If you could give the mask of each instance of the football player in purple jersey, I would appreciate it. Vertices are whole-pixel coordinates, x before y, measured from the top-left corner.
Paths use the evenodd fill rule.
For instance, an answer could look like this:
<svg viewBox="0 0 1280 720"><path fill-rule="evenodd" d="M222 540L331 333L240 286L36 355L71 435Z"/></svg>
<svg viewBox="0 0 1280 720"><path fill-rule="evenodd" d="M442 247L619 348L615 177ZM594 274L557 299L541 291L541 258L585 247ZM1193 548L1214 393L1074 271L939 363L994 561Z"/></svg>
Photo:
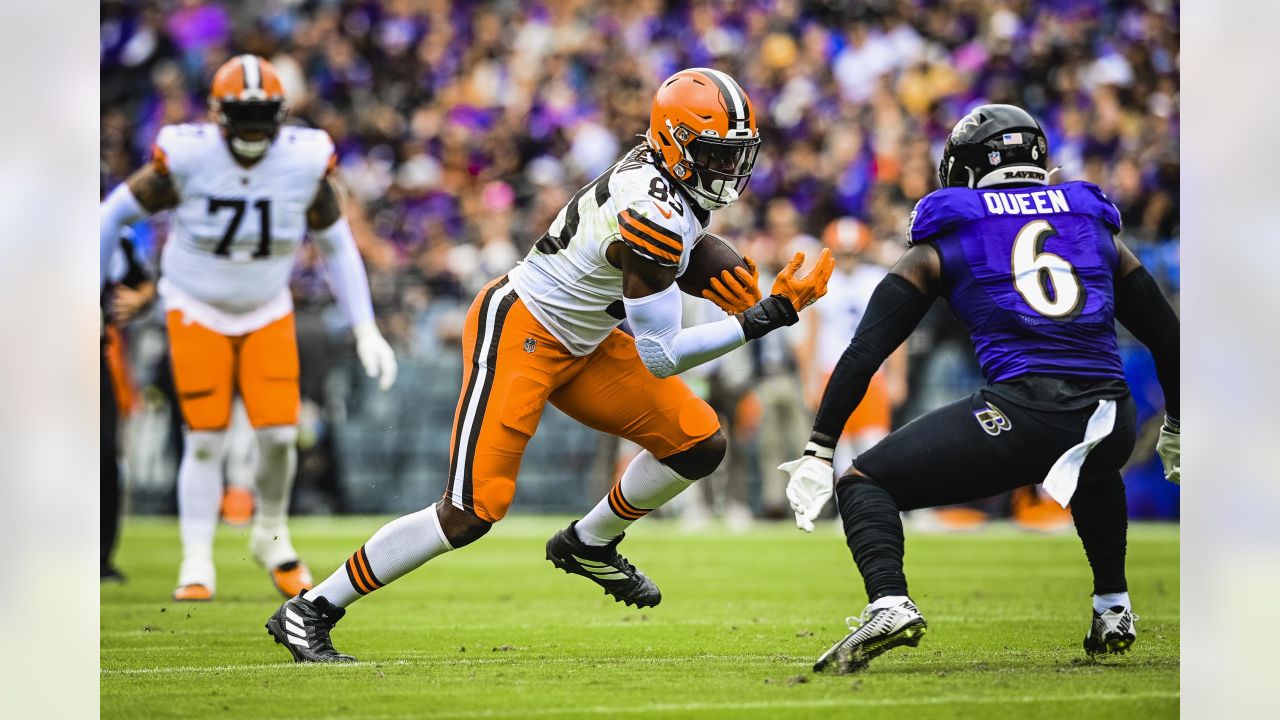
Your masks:
<svg viewBox="0 0 1280 720"><path fill-rule="evenodd" d="M1136 638L1125 576L1127 511L1121 471L1135 444L1135 407L1122 373L1114 323L1118 320L1152 351L1166 403L1166 418L1157 448L1169 480L1180 481L1179 398L1179 320L1151 276L1119 239L1120 214L1097 186L1081 181L1049 185L1047 138L1036 120L1022 108L984 104L957 122L944 148L938 174L941 188L920 200L911 218L907 251L874 292L865 315L826 387L804 456L780 467L791 475L787 492L799 526L807 531L834 490L848 543L865 584L869 603L851 632L818 659L814 670L856 671L889 648L918 644L927 624L908 594L900 511L972 501L1037 482L1064 507L1070 502L1077 531L1093 572L1093 614L1083 648L1090 654L1124 652ZM876 369L909 336L936 298L943 298L969 331L988 384L971 396L924 415L895 432L863 454L833 482L832 453L847 418L860 402Z"/></svg>

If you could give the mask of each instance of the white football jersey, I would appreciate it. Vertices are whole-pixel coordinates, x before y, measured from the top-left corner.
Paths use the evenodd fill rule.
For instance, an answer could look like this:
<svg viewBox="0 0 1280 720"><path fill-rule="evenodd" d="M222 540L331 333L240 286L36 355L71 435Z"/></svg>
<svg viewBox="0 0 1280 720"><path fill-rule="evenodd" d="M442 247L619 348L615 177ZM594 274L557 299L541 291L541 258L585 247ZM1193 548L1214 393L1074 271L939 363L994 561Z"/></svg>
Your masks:
<svg viewBox="0 0 1280 720"><path fill-rule="evenodd" d="M638 253L661 264L677 268L677 277L688 267L689 255L710 222L710 213L698 207L676 189L675 183L660 172L651 152L643 144L631 150L595 180L578 191L557 216L550 227L527 256L509 274L511 282L533 316L574 355L583 356L593 351L625 317L622 296L622 271L606 260L606 250L614 241L622 241Z"/></svg>
<svg viewBox="0 0 1280 720"><path fill-rule="evenodd" d="M819 331L815 361L824 372L832 371L852 339L876 287L888 272L884 267L869 263L861 263L851 272L845 272L838 268L833 273L828 284L828 294L810 308L808 312L816 312Z"/></svg>
<svg viewBox="0 0 1280 720"><path fill-rule="evenodd" d="M202 304L208 306L204 315L261 315L253 311L271 306L278 318L293 308L287 290L297 250L307 230L306 213L331 165L335 146L324 130L285 126L265 154L256 164L246 168L236 161L216 124L175 124L162 128L157 138L156 165L167 170L180 198L172 213L171 231L160 260L167 305Z"/></svg>

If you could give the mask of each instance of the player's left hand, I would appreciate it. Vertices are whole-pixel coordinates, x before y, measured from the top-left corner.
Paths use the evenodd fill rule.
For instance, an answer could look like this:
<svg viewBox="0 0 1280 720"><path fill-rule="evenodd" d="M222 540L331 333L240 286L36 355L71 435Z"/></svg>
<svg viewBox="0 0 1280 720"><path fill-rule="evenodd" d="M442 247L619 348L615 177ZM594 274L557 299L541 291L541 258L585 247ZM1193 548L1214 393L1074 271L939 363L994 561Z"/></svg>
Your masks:
<svg viewBox="0 0 1280 720"><path fill-rule="evenodd" d="M386 391L393 385L397 374L397 364L393 350L381 335L373 321L358 324L353 330L356 342L357 355L368 377L379 379L379 390Z"/></svg>
<svg viewBox="0 0 1280 720"><path fill-rule="evenodd" d="M744 256L744 261L747 267L736 267L722 271L719 277L710 278L710 288L703 291L702 295L730 315L735 315L744 312L761 300L762 294L758 286L759 274L755 263L750 257Z"/></svg>
<svg viewBox="0 0 1280 720"><path fill-rule="evenodd" d="M110 310L111 318L114 323L123 325L145 309L154 298L156 294L154 283L144 283L135 289L122 284L115 286L111 292Z"/></svg>
<svg viewBox="0 0 1280 720"><path fill-rule="evenodd" d="M1180 428L1177 421L1167 418L1161 428L1156 447L1157 453L1163 465L1165 478L1173 483L1180 484Z"/></svg>
<svg viewBox="0 0 1280 720"><path fill-rule="evenodd" d="M796 518L797 527L807 532L812 532L814 528L814 521L833 492L834 484L834 475L832 465L828 462L811 455L806 455L800 458L780 465L778 469L788 473L790 477L786 490L786 495Z"/></svg>

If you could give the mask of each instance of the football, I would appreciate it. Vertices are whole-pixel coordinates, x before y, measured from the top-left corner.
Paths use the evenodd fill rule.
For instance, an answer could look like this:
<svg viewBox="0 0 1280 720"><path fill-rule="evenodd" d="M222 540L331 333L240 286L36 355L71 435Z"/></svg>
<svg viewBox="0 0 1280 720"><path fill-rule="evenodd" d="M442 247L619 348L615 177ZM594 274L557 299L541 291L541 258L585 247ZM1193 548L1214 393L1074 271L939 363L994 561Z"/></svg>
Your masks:
<svg viewBox="0 0 1280 720"><path fill-rule="evenodd" d="M711 278L719 276L723 270L738 266L747 267L742 255L728 240L712 233L705 233L699 240L690 254L689 262L685 271L676 281L682 292L701 298L703 290L708 289Z"/></svg>

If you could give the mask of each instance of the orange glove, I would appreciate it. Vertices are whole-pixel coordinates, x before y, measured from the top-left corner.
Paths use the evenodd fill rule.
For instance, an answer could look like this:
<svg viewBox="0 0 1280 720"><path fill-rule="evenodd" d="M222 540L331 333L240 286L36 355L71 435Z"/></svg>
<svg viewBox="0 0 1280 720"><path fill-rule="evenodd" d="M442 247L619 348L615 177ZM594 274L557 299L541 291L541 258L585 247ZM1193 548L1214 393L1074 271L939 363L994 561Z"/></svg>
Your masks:
<svg viewBox="0 0 1280 720"><path fill-rule="evenodd" d="M749 257L743 257L747 267L737 267L722 271L721 275L710 279L710 288L703 291L702 296L711 301L730 315L740 314L759 302L762 297L758 284L758 270L753 260Z"/></svg>
<svg viewBox="0 0 1280 720"><path fill-rule="evenodd" d="M836 263L830 250L824 248L811 272L803 278L797 278L795 274L804 262L805 254L798 251L779 274L772 287L771 294L781 294L788 298L797 312L802 310L826 294L828 282Z"/></svg>

